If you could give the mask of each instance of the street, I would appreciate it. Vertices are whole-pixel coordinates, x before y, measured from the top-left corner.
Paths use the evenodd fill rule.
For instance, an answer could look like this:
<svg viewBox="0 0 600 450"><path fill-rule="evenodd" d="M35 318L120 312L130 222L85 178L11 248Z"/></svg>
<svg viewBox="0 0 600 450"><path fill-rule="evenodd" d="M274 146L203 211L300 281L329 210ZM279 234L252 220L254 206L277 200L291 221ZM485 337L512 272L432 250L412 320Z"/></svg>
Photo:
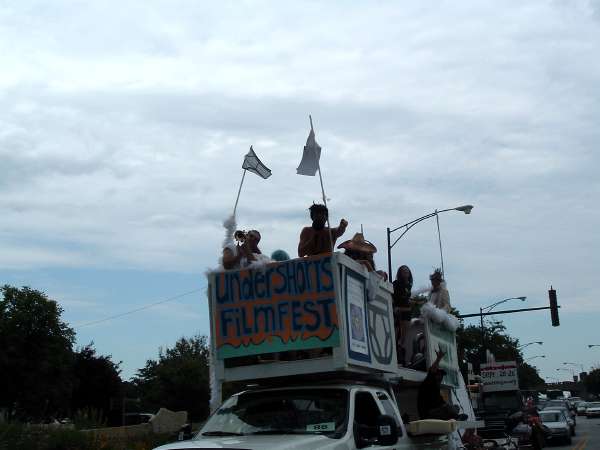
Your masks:
<svg viewBox="0 0 600 450"><path fill-rule="evenodd" d="M560 444L550 444L546 447L555 450L594 450L600 448L600 419L596 418L592 419L588 419L582 416L578 416L577 419L576 434L573 438L572 444L568 445Z"/></svg>

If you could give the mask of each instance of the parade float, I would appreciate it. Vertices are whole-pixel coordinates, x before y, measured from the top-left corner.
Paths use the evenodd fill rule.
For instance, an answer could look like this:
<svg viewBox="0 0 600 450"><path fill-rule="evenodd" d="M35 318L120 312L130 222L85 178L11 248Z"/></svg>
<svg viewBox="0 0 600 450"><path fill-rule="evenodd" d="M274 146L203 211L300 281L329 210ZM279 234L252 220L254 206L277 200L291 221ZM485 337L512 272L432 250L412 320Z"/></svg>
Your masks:
<svg viewBox="0 0 600 450"><path fill-rule="evenodd" d="M392 301L393 285L380 274L342 253L334 251L300 258L273 261L261 257L227 270L222 266L207 273L211 336L211 416L195 439L193 448L285 449L356 449L371 446L383 449L437 449L458 448L460 440L459 430L476 427L473 410L458 365L455 334L458 322L455 317L431 305L423 306L421 316L413 319L403 342L404 361L412 361L410 368L399 363ZM446 403L457 406L470 420L418 420L417 391L438 351L443 349L444 356L439 365L445 373L441 389ZM312 122L310 133L299 171L320 172ZM235 210L247 169L265 178L271 174L251 150L246 159ZM224 254L234 255L235 217L225 222ZM223 398L223 386L236 386L240 390L227 399ZM166 446L163 450L192 448L183 442Z"/></svg>

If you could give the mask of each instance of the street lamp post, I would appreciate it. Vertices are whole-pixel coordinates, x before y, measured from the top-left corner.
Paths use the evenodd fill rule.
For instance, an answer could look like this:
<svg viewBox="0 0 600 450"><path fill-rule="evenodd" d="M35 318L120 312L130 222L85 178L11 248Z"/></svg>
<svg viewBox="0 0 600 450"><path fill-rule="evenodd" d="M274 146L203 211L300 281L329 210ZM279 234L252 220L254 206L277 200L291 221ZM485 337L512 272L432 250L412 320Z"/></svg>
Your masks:
<svg viewBox="0 0 600 450"><path fill-rule="evenodd" d="M442 276L444 274L443 257L441 238L439 223L439 214L448 211L460 211L470 215L473 205L464 205L458 207L438 210L406 223L393 229L387 228L387 246L388 268L389 281L393 280L391 254L391 250L396 244L414 225L430 218L436 217L441 263ZM405 228L397 239L391 244L391 234L403 228Z"/></svg>
<svg viewBox="0 0 600 450"><path fill-rule="evenodd" d="M517 345L517 350L520 350L527 347L528 346L534 344L543 345L543 342L541 341L534 341L518 346Z"/></svg>
<svg viewBox="0 0 600 450"><path fill-rule="evenodd" d="M547 356L545 355L538 355L528 358L525 360L523 361L525 362L538 358L544 358Z"/></svg>
<svg viewBox="0 0 600 450"><path fill-rule="evenodd" d="M480 307L480 320L482 347L482 362L486 362L485 353L485 329L484 325L483 316L484 310L488 310L485 312L489 312L495 307L506 302L514 299L523 301L527 300L525 296L519 297L512 297L504 299L485 307Z"/></svg>

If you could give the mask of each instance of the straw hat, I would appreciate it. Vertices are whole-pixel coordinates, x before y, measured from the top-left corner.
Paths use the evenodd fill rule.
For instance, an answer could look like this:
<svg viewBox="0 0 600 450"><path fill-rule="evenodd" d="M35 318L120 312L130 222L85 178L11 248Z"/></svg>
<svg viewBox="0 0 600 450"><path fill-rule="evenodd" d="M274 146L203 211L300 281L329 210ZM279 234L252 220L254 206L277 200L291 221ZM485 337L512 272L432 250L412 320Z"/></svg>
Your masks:
<svg viewBox="0 0 600 450"><path fill-rule="evenodd" d="M347 250L356 251L367 253L373 253L377 252L377 248L370 242L364 239L363 233L356 233L352 239L339 244L337 248L342 248Z"/></svg>

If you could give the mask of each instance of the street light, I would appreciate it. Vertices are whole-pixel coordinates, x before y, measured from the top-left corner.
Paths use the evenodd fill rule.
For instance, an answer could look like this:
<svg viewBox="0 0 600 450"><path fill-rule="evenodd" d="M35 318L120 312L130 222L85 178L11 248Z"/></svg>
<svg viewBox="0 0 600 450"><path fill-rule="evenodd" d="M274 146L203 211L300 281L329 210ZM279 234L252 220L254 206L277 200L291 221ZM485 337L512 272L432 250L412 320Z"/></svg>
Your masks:
<svg viewBox="0 0 600 450"><path fill-rule="evenodd" d="M481 328L482 350L482 361L485 361L485 340L484 329L483 314L484 310L488 310L485 312L490 312L494 308L499 305L511 300L518 300L525 301L527 297L523 296L518 297L512 297L501 300L490 305L485 307L480 307L480 324Z"/></svg>
<svg viewBox="0 0 600 450"><path fill-rule="evenodd" d="M459 211L469 215L474 205L464 205L458 207L441 210L435 210L434 212L413 220L393 229L387 228L387 245L388 267L388 274L390 282L393 278L392 271L391 250L396 244L414 225L430 218L435 217L437 223L438 237L440 252L442 276L444 273L443 256L440 230L439 223L439 214L443 212L452 211ZM403 228L405 228L398 238L391 244L391 234Z"/></svg>
<svg viewBox="0 0 600 450"><path fill-rule="evenodd" d="M534 342L529 342L525 344L518 346L517 345L517 350L520 350L530 345L534 344L543 345L543 342L541 341L532 341Z"/></svg>
<svg viewBox="0 0 600 450"><path fill-rule="evenodd" d="M526 362L532 360L536 358L544 358L547 356L545 355L538 355L528 358L525 360L523 361Z"/></svg>
<svg viewBox="0 0 600 450"><path fill-rule="evenodd" d="M588 348L596 347L600 347L600 344L588 344Z"/></svg>

